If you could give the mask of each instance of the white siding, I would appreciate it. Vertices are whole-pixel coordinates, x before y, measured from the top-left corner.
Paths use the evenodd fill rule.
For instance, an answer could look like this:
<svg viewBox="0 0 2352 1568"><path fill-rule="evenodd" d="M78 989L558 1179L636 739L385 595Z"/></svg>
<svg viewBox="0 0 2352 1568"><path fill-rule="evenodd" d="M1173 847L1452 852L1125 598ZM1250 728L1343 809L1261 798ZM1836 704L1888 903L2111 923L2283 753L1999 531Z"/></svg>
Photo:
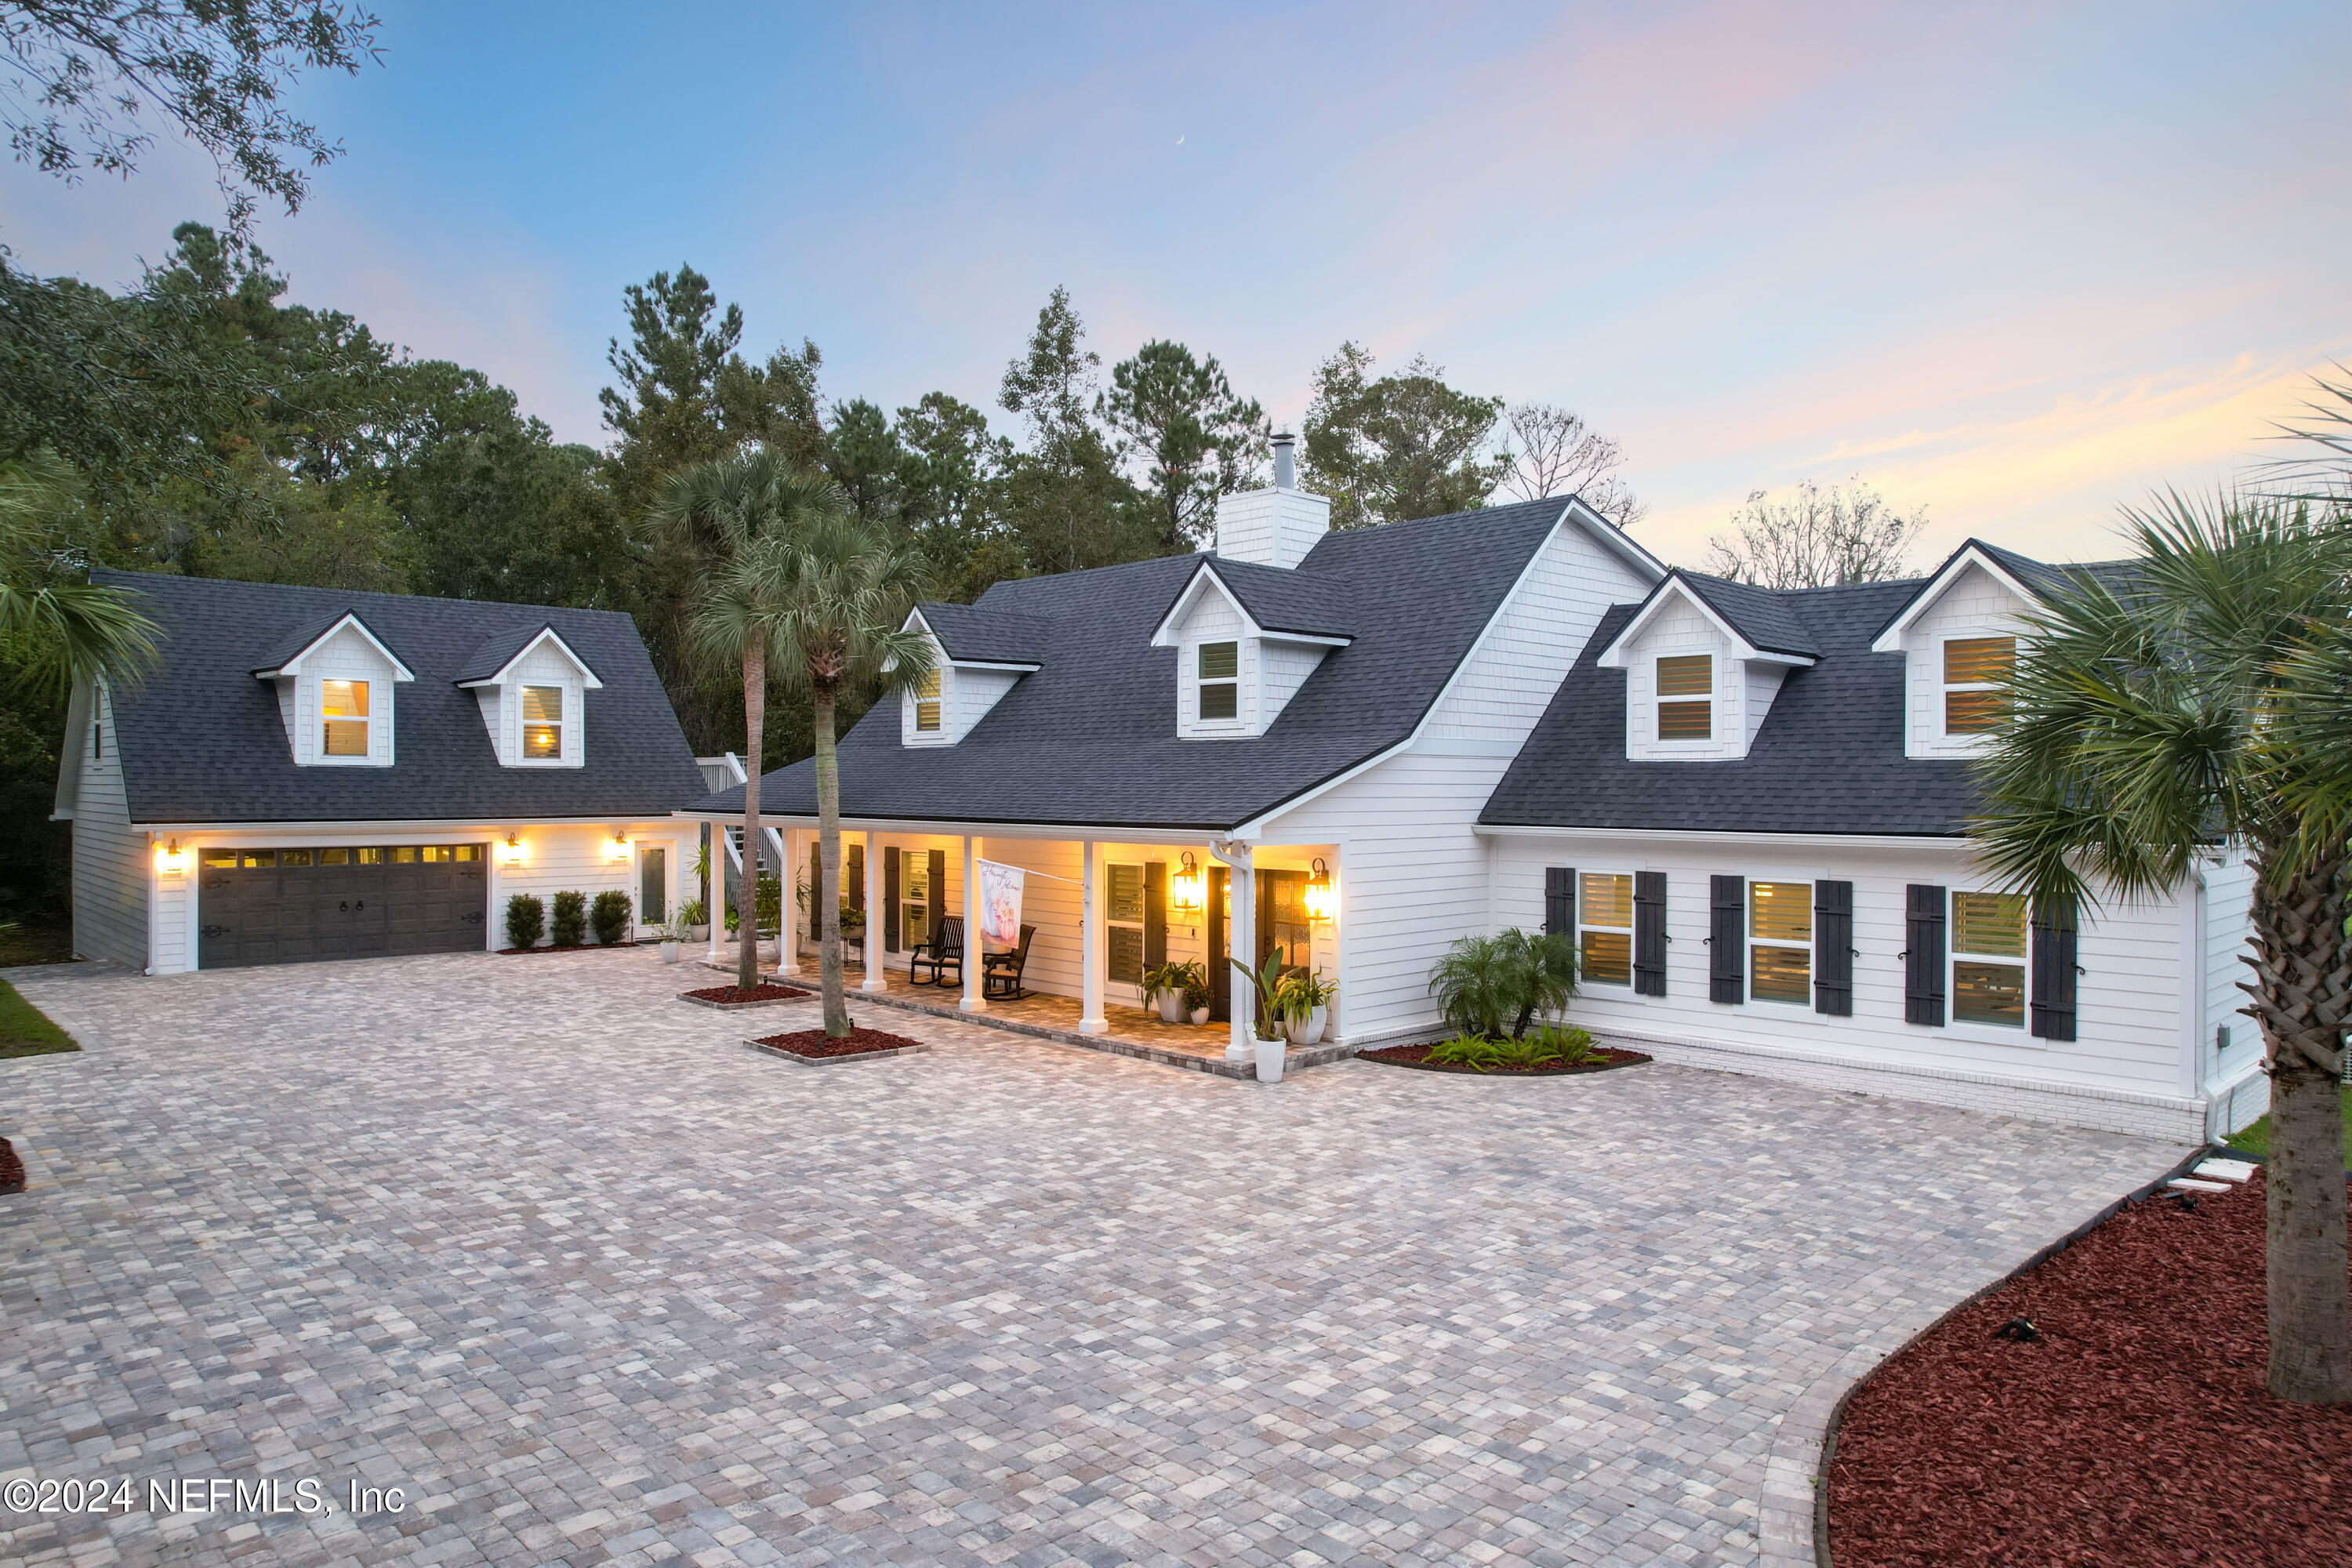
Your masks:
<svg viewBox="0 0 2352 1568"><path fill-rule="evenodd" d="M1222 496L1217 508L1215 553L1222 558L1289 569L1297 566L1328 529L1330 502L1327 498L1294 489L1286 490L1267 488Z"/></svg>
<svg viewBox="0 0 2352 1568"><path fill-rule="evenodd" d="M1750 661L1745 665L1743 751L1751 746L1787 674L1786 667Z"/></svg>
<svg viewBox="0 0 2352 1568"><path fill-rule="evenodd" d="M631 846L661 844L667 847L668 900L673 909L679 900L695 896L691 863L698 839L694 825L670 821L602 826L551 825L514 830L524 852L519 864L502 864L499 853L509 830L487 828L374 838L354 837L349 842L489 842L489 946L505 947L506 906L510 896L527 894L541 898L551 921L553 894L564 890L582 890L591 905L599 892L616 889L630 896L634 921L639 895L635 852L611 858L606 850L615 828L625 833Z"/></svg>
<svg viewBox="0 0 2352 1568"><path fill-rule="evenodd" d="M474 692L485 728L485 731L501 765L505 765L509 753L505 742L502 721L502 692L499 687L490 686L475 689Z"/></svg>
<svg viewBox="0 0 2352 1568"><path fill-rule="evenodd" d="M2203 916L2204 945L2204 994L2198 1057L2203 1075L2200 1089L2218 1092L2256 1072L2264 1055L2259 1023L2239 1010L2250 1000L2238 986L2253 976L2245 960L2252 953L2250 908L2254 877L2244 857L2233 854L2224 865L2206 868ZM2226 1112L2231 1125L2216 1127L2220 1132L2234 1131L2259 1116L2267 1105L2267 1079L2258 1079L2259 1087L2241 1088ZM2227 1028L2231 1040L2227 1049L2217 1049L2219 1029Z"/></svg>
<svg viewBox="0 0 2352 1568"><path fill-rule="evenodd" d="M958 744L1019 681L1023 672L950 664L935 638L930 643L939 671L941 709L941 728L934 732L917 730L917 699L911 688L901 692L901 743L907 746L939 746Z"/></svg>
<svg viewBox="0 0 2352 1568"><path fill-rule="evenodd" d="M95 719L100 736L97 757L90 757L91 737L86 732L78 738L84 750L72 828L72 901L74 949L78 954L142 969L148 965L148 902L151 857L146 834L131 829L110 695L101 685L96 690Z"/></svg>
<svg viewBox="0 0 2352 1568"><path fill-rule="evenodd" d="M1591 871L1659 870L1667 874L1667 994L1646 998L1618 988L1590 988L1570 1005L1570 1016L1594 1031L1642 1040L1718 1047L1746 1055L1708 1063L1769 1074L1775 1057L2078 1090L2181 1106L2179 1011L2181 919L2177 901L2108 906L2085 920L2080 938L2077 1041L2037 1040L2028 1031L1961 1025L1932 1027L1905 1022L1906 888L1915 881L1963 890L1992 884L1968 868L1964 849L1778 848L1654 841L1513 837L1496 840L1496 922L1528 929L1541 926L1546 867ZM1853 883L1853 1016L1839 1017L1769 1004L1717 1005L1709 1000L1710 877L1719 874L1756 879L1845 879ZM1928 1079L1885 1076L1878 1092L1906 1094Z"/></svg>
<svg viewBox="0 0 2352 1568"><path fill-rule="evenodd" d="M395 668L354 626L347 626L305 656L292 687L291 739L296 764L303 766L392 766L394 763ZM321 682L330 679L367 681L370 727L368 753L364 758L325 755L320 702ZM282 689L288 683L280 679L282 718L289 710Z"/></svg>
<svg viewBox="0 0 2352 1568"><path fill-rule="evenodd" d="M1902 638L1906 658L1906 754L1916 758L1951 758L1973 756L1984 744L1982 737L1946 737L1944 731L1943 643L1953 638L2021 634L2026 603L1980 567L1971 564L1906 628Z"/></svg>
<svg viewBox="0 0 2352 1568"><path fill-rule="evenodd" d="M1174 630L1178 649L1178 721L1180 737L1206 739L1234 739L1263 733L1260 722L1261 649L1250 626L1222 588L1212 582L1203 587ZM1199 651L1202 642L1238 641L1237 717L1232 721L1202 721L1199 716Z"/></svg>
<svg viewBox="0 0 2352 1568"><path fill-rule="evenodd" d="M1746 662L1737 658L1734 647L1701 612L1679 597L1664 604L1627 648L1627 756L1636 760L1711 761L1741 758L1753 731L1746 713L1750 689ZM1713 658L1714 706L1710 740L1662 742L1657 739L1655 668L1658 658L1706 654Z"/></svg>
<svg viewBox="0 0 2352 1568"><path fill-rule="evenodd" d="M1266 638L1261 647L1262 691L1256 696L1257 711L1265 717L1261 731L1277 720L1286 705L1322 661L1328 650L1321 646Z"/></svg>
<svg viewBox="0 0 2352 1568"><path fill-rule="evenodd" d="M484 710L486 721L496 716L501 760L507 766L577 768L584 765L584 680L578 666L551 643L544 640L512 666L502 684L500 701ZM559 758L551 760L526 758L523 748L523 708L521 689L526 686L557 687L563 692Z"/></svg>
<svg viewBox="0 0 2352 1568"><path fill-rule="evenodd" d="M1556 527L1428 722L1423 734L1439 740L1506 740L1516 747L1533 728L1608 606L1642 598L1648 585L1574 523Z"/></svg>

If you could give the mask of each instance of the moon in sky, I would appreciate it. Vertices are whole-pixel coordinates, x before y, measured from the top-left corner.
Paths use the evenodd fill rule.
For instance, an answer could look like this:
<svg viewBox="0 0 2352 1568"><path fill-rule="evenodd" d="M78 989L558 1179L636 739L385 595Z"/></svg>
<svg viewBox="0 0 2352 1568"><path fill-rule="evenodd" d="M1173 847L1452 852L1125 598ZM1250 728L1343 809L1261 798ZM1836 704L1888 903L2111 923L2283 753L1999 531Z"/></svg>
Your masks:
<svg viewBox="0 0 2352 1568"><path fill-rule="evenodd" d="M1180 133L1176 145L1180 146L1183 144L1185 138L1184 134Z"/></svg>

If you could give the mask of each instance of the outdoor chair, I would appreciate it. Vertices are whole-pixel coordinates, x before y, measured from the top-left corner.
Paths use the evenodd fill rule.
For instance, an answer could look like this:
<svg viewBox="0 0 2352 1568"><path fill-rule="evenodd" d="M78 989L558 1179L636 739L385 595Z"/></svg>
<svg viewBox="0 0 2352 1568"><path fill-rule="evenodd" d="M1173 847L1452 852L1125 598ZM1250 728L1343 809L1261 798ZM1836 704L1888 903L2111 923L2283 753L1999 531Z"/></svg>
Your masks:
<svg viewBox="0 0 2352 1568"><path fill-rule="evenodd" d="M1032 994L1020 984L1034 930L1034 925L1024 924L1019 928L1019 944L1010 951L983 954L983 995L989 999L1019 1000Z"/></svg>
<svg viewBox="0 0 2352 1568"><path fill-rule="evenodd" d="M948 984L947 970L954 969L954 984L961 985L964 944L963 921L952 917L940 920L933 940L917 943L910 951L908 974L910 984ZM922 979L920 971L927 967L932 972L929 982Z"/></svg>

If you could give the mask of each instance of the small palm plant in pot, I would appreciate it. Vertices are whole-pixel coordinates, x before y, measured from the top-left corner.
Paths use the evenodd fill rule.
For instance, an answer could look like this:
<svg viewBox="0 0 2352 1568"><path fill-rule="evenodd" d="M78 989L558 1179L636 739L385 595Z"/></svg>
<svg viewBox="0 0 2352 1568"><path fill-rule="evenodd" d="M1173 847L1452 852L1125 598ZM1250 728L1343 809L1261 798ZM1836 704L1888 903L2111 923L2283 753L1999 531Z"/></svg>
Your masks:
<svg viewBox="0 0 2352 1568"><path fill-rule="evenodd" d="M1144 994L1156 1006L1162 1021L1171 1024L1183 1022L1188 994L1196 988L1206 991L1206 978L1202 965L1196 961L1164 963L1146 972L1142 978Z"/></svg>
<svg viewBox="0 0 2352 1568"><path fill-rule="evenodd" d="M1259 1021L1253 1029L1258 1080L1268 1084L1281 1081L1286 1044L1282 1033L1281 990L1284 981L1281 952L1270 954L1261 973L1254 973L1237 958L1228 959L1233 967L1249 982L1262 1004Z"/></svg>
<svg viewBox="0 0 2352 1568"><path fill-rule="evenodd" d="M1279 985L1280 1012L1289 1041L1295 1045L1309 1045L1321 1039L1328 1024L1329 1004L1336 994L1337 984L1325 978L1322 971L1300 969L1284 977Z"/></svg>

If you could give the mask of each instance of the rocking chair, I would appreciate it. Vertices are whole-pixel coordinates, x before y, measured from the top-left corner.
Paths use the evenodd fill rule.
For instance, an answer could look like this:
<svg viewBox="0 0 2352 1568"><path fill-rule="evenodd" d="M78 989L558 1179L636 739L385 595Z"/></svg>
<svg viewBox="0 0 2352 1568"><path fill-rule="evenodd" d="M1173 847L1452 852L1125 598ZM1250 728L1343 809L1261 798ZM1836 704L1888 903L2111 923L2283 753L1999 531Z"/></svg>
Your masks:
<svg viewBox="0 0 2352 1568"><path fill-rule="evenodd" d="M1010 951L983 954L983 997L999 1000L1020 1000L1033 994L1020 984L1035 926L1024 924L1019 928L1019 944Z"/></svg>
<svg viewBox="0 0 2352 1568"><path fill-rule="evenodd" d="M946 972L950 967L955 971L954 984L961 985L964 946L963 922L960 918L945 917L939 921L933 940L917 943L910 951L908 971L909 983L946 986L949 983ZM926 967L930 968L931 975L927 982L920 977L919 971Z"/></svg>

